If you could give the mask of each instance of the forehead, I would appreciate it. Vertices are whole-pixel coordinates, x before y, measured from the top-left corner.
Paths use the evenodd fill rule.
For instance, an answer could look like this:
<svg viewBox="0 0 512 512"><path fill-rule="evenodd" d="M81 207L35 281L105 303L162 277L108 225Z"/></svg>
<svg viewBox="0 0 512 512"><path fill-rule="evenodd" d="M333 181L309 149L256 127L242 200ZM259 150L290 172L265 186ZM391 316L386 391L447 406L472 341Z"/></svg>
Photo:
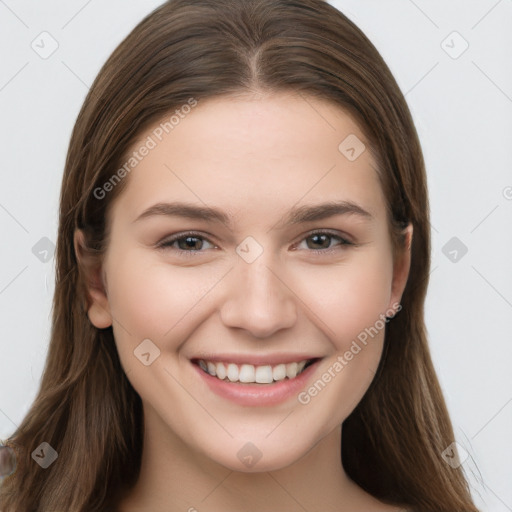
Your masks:
<svg viewBox="0 0 512 512"><path fill-rule="evenodd" d="M375 163L364 134L352 117L331 102L289 93L246 97L222 97L205 100L192 109L178 110L170 124L172 112L147 130L133 143L126 157L127 161L144 146L151 147L127 175L128 183L115 208L132 220L144 209L155 203L181 200L217 206L236 216L244 215L253 219L300 204L342 200L360 203L377 218L385 207Z"/></svg>

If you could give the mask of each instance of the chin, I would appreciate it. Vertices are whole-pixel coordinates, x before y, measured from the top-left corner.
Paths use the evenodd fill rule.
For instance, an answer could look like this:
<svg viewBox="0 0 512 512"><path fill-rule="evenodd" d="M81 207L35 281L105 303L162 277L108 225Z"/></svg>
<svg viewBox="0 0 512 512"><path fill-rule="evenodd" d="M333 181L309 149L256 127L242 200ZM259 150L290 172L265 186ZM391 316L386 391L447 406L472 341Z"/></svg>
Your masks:
<svg viewBox="0 0 512 512"><path fill-rule="evenodd" d="M211 451L206 455L214 462L234 471L242 473L258 473L281 470L293 464L302 458L309 450L305 445L302 449L296 446L286 446L286 440L276 438L277 443L269 443L269 441L241 441L237 439L233 440L230 446L222 445L222 454L217 451Z"/></svg>

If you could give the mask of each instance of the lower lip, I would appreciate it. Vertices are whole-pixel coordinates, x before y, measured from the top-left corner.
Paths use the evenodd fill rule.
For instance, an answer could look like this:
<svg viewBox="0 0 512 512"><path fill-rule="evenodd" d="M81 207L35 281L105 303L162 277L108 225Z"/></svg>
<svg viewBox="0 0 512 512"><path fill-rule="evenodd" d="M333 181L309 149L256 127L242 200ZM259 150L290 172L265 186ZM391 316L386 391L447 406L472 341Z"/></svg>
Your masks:
<svg viewBox="0 0 512 512"><path fill-rule="evenodd" d="M298 395L304 388L310 375L315 371L320 359L312 364L296 377L292 379L287 378L272 384L248 384L232 383L224 381L210 375L204 371L196 364L192 364L201 377L215 394L222 397L244 406L265 406L278 404Z"/></svg>

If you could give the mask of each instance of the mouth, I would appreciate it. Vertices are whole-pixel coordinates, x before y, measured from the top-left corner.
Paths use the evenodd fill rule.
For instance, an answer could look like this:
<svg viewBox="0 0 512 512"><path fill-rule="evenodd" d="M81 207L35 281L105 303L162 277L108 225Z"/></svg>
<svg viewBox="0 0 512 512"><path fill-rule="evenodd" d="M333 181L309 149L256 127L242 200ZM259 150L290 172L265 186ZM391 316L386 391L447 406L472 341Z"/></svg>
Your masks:
<svg viewBox="0 0 512 512"><path fill-rule="evenodd" d="M271 407L286 403L292 403L298 395L308 384L316 373L321 363L322 357L312 357L304 355L288 355L258 356L220 355L209 358L206 356L190 359L196 374L204 386L201 392L206 393L210 391L217 396L243 407Z"/></svg>
<svg viewBox="0 0 512 512"><path fill-rule="evenodd" d="M191 362L198 366L202 371L208 375L226 383L241 384L251 384L272 385L282 381L295 379L300 375L308 368L321 358L312 358L285 363L259 365L255 365L247 363L236 363L217 361L213 361L202 359L195 359Z"/></svg>

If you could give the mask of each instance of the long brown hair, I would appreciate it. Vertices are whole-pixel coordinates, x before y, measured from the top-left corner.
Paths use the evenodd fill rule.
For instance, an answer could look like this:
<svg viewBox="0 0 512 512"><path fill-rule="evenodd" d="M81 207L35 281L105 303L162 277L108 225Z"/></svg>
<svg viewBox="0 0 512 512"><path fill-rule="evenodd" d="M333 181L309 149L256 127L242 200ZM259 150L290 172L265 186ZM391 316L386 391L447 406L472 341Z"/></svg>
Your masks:
<svg viewBox="0 0 512 512"><path fill-rule="evenodd" d="M146 17L111 55L94 82L80 112L70 142L61 189L51 341L38 396L22 423L6 443L17 453L17 472L5 479L0 494L3 512L113 511L121 488L133 485L139 474L142 448L143 426L141 400L124 374L115 347L112 328L96 329L87 318L87 272L100 262L108 242L108 211L130 177L123 179L101 200L94 192L116 174L130 146L142 131L192 98L199 102L210 97L254 91L282 91L323 98L353 114L372 145L388 207L391 231L399 245L398 231L408 221L414 228L411 270L402 299L402 311L387 325L384 351L377 375L361 402L343 424L341 460L347 473L362 488L383 501L408 506L418 511L476 512L462 468L453 469L442 460L441 453L454 439L451 423L429 353L424 322L424 304L430 268L429 210L423 157L413 122L404 98L384 61L367 37L338 10L321 0L170 0ZM45 470L31 458L32 452L44 441L56 450L59 458ZM78 262L73 243L75 229L83 229L88 253L89 269Z"/></svg>

